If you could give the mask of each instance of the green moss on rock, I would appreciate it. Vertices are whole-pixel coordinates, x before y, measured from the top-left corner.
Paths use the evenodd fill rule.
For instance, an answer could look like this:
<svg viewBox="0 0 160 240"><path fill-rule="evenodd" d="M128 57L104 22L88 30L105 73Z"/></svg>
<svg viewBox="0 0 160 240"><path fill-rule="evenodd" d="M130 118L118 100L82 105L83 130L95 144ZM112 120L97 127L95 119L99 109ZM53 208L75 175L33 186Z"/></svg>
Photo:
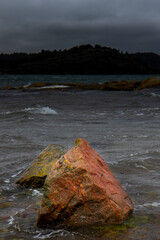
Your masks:
<svg viewBox="0 0 160 240"><path fill-rule="evenodd" d="M45 179L55 162L63 156L66 151L66 149L61 145L51 144L40 153L32 163L31 165L22 175L16 182L16 184L18 184L22 186L35 188L38 187L42 187L44 183Z"/></svg>

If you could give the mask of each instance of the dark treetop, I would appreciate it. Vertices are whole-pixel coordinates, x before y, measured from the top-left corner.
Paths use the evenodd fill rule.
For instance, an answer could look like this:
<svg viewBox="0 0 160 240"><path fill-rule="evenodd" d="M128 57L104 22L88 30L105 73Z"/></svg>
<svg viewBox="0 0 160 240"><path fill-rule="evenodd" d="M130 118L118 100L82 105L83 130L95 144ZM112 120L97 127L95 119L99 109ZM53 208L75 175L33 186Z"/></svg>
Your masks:
<svg viewBox="0 0 160 240"><path fill-rule="evenodd" d="M107 47L103 47L99 45L94 46L87 44L73 47L67 50L56 50L52 51L48 50L43 50L39 53L20 53L4 54L0 54L0 73L3 74L160 74L160 55L153 53L138 53L130 54L126 52L125 53L113 48Z"/></svg>

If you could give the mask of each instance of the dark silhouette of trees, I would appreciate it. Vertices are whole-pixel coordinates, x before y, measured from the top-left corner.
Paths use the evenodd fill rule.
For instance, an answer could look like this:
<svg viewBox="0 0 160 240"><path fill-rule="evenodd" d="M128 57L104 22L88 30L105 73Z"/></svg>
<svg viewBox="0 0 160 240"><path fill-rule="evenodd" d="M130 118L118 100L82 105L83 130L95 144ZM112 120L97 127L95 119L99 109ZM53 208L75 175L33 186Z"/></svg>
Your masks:
<svg viewBox="0 0 160 240"><path fill-rule="evenodd" d="M85 45L75 46L67 50L43 50L38 53L24 53L0 54L0 73L13 74L150 74L160 74L160 55L153 53L140 53L130 54L127 52L123 53L123 52L113 48L107 47L103 47L97 44L93 47L90 43Z"/></svg>

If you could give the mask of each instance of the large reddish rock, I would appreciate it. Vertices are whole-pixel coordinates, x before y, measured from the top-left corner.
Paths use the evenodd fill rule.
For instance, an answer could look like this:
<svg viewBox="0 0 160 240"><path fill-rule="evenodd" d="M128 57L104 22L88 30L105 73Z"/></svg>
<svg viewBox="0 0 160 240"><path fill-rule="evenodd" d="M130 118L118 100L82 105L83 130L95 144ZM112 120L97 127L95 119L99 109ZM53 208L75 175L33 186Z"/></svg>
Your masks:
<svg viewBox="0 0 160 240"><path fill-rule="evenodd" d="M45 191L43 196L38 218L37 222L37 226L42 227L53 227L60 224L75 227L79 227L100 224L112 223L117 224L122 222L133 210L133 205L131 200L124 190L119 182L111 172L108 166L97 152L91 148L87 142L83 139L77 139L73 148L70 150L54 164L45 181Z"/></svg>
<svg viewBox="0 0 160 240"><path fill-rule="evenodd" d="M27 187L37 188L38 187L42 187L44 184L45 179L47 176L52 167L58 159L60 159L62 155L64 155L67 150L61 145L55 144L51 144L43 150L35 159L29 167L29 168L24 171L20 177L16 182L16 184Z"/></svg>

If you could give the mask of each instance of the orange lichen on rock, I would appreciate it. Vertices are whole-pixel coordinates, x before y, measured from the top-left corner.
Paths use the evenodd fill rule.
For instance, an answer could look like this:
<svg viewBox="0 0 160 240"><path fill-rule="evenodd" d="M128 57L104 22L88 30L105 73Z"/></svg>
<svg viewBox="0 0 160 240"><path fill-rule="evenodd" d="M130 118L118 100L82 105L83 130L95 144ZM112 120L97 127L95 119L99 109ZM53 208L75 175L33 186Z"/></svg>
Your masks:
<svg viewBox="0 0 160 240"><path fill-rule="evenodd" d="M137 90L139 90L147 88L153 88L159 86L160 86L160 77L152 77L143 81L139 82L139 84L136 89Z"/></svg>
<svg viewBox="0 0 160 240"><path fill-rule="evenodd" d="M94 150L91 147L84 139L77 139L72 149L70 150L54 164L45 181L45 191L43 196L38 218L37 223L38 227L47 227L45 226L53 227L59 224L62 224L67 226L78 227L98 224L115 223L121 223L133 210L133 203L122 187L120 183L112 173L107 165L98 153Z"/></svg>
<svg viewBox="0 0 160 240"><path fill-rule="evenodd" d="M101 90L106 90L119 91L117 90L122 91L129 91L134 90L137 84L137 82L135 81L117 81L113 82L108 82L103 84L101 88Z"/></svg>

